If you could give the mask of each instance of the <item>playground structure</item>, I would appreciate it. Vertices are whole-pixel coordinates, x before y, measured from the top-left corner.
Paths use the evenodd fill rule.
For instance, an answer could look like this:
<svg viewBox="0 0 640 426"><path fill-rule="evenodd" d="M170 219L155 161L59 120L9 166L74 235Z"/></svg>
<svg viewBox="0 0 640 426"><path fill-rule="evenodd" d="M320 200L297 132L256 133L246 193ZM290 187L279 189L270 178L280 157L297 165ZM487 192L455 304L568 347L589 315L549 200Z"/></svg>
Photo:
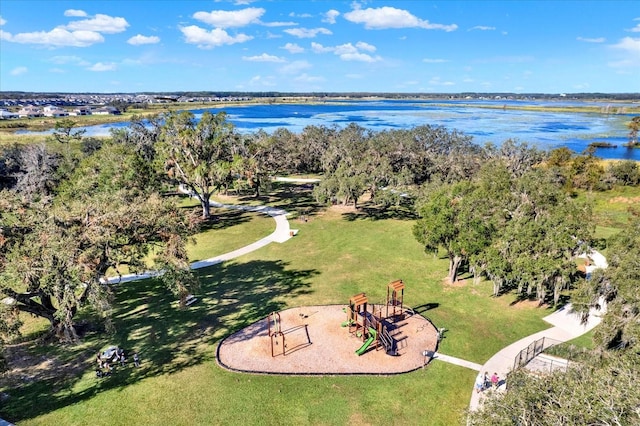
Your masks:
<svg viewBox="0 0 640 426"><path fill-rule="evenodd" d="M403 298L405 285L402 280L397 280L390 283L387 287L387 295L385 305L385 316L382 315L382 305L372 305L370 313L368 309L368 299L365 293L356 294L349 299L349 305L345 310L347 314L347 320L341 325L349 328L349 333L363 339L363 344L355 353L359 356L363 354L374 344L375 349L384 348L388 355L397 356L397 342L389 332L389 327L384 323L394 322L404 318Z"/></svg>
<svg viewBox="0 0 640 426"><path fill-rule="evenodd" d="M403 307L403 300L405 284L402 280L397 280L388 284L387 288L386 311L386 318L400 319L404 316ZM391 307L391 315L388 313Z"/></svg>
<svg viewBox="0 0 640 426"><path fill-rule="evenodd" d="M272 312L267 316L268 328L268 333L270 338L271 346L271 351L272 357L276 357L275 348L279 343L279 338L283 339L282 340L282 356L286 355L286 351L285 336L282 330L282 325L280 315L278 312Z"/></svg>

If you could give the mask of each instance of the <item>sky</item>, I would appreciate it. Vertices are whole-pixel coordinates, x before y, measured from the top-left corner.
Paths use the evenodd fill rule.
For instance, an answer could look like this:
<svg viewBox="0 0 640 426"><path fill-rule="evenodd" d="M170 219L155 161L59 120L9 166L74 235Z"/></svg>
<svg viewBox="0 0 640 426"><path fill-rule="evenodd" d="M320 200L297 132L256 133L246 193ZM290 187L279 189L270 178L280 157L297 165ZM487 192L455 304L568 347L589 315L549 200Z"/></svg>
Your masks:
<svg viewBox="0 0 640 426"><path fill-rule="evenodd" d="M0 0L0 91L83 92L116 93L195 91L286 92L354 92L447 93L480 92L538 93L640 93L640 1L423 1L220 0L198 1L139 0L79 1Z"/></svg>

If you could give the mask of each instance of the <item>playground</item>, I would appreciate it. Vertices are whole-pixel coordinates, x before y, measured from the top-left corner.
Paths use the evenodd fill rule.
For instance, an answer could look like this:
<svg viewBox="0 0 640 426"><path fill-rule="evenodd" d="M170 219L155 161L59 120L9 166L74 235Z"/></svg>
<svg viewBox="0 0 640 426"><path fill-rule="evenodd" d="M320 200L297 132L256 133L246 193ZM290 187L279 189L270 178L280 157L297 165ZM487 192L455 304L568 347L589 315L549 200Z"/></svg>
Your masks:
<svg viewBox="0 0 640 426"><path fill-rule="evenodd" d="M272 315L233 334L220 342L217 354L218 364L225 368L236 371L273 374L300 374L323 375L358 374L397 374L412 371L425 366L423 351L436 351L438 335L436 328L426 318L405 308L401 315L396 315L392 322L387 324L389 332L396 344L395 354L388 354L384 346L372 341L362 349L372 336L367 333L360 333L347 326L349 306L341 305L295 307L278 312L275 323ZM370 310L380 310L386 306L370 306Z"/></svg>

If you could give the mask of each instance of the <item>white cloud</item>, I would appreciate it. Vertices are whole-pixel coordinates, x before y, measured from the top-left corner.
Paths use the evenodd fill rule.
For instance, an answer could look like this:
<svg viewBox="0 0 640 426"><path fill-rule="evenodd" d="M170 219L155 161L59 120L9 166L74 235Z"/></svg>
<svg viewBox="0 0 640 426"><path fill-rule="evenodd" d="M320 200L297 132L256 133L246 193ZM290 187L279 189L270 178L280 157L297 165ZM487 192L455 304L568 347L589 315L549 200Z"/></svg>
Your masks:
<svg viewBox="0 0 640 426"><path fill-rule="evenodd" d="M88 70L97 72L112 71L116 70L117 66L115 63L106 63L98 62L91 66L91 67L87 68Z"/></svg>
<svg viewBox="0 0 640 426"><path fill-rule="evenodd" d="M11 41L12 41L12 34L8 32L1 30L0 31L0 40Z"/></svg>
<svg viewBox="0 0 640 426"><path fill-rule="evenodd" d="M300 83L316 83L325 81L325 78L324 78L320 76L311 76L305 73L302 74L294 78L294 81Z"/></svg>
<svg viewBox="0 0 640 426"><path fill-rule="evenodd" d="M87 13L86 12L82 10L73 9L72 9L65 10L64 15L64 16L71 17L86 17L87 15Z"/></svg>
<svg viewBox="0 0 640 426"><path fill-rule="evenodd" d="M75 56L65 56L54 56L49 59L49 61L55 64L59 64L61 65L66 64L70 64L80 66L88 66L89 62L86 61L79 57Z"/></svg>
<svg viewBox="0 0 640 426"><path fill-rule="evenodd" d="M300 61L294 61L280 68L279 71L283 74L291 75L298 74L303 70L312 68L312 65L306 61L302 60Z"/></svg>
<svg viewBox="0 0 640 426"><path fill-rule="evenodd" d="M452 86L456 84L450 81L442 81L440 77L434 77L429 81L429 85L438 86Z"/></svg>
<svg viewBox="0 0 640 426"><path fill-rule="evenodd" d="M248 56L243 56L242 59L246 61L259 62L270 62L279 63L286 62L285 59L275 56L264 53L260 55L247 57Z"/></svg>
<svg viewBox="0 0 640 426"><path fill-rule="evenodd" d="M127 43L133 45L138 45L155 44L159 42L160 42L160 38L156 36L144 36L140 34L136 34L138 35L132 37L127 40Z"/></svg>
<svg viewBox="0 0 640 426"><path fill-rule="evenodd" d="M11 75L16 76L18 76L24 74L28 72L28 68L23 66L19 66L11 70Z"/></svg>
<svg viewBox="0 0 640 426"><path fill-rule="evenodd" d="M471 28L468 31L478 30L483 31L492 31L497 29L495 27L485 26L475 26Z"/></svg>
<svg viewBox="0 0 640 426"><path fill-rule="evenodd" d="M59 27L48 32L40 31L41 32L21 33L13 35L6 33L2 35L2 39L16 43L27 44L41 44L56 47L66 46L81 47L86 47L104 41L104 37L99 33L94 31L69 31L63 28Z"/></svg>
<svg viewBox="0 0 640 426"><path fill-rule="evenodd" d="M339 45L333 48L334 53L338 55L347 54L357 53L359 51L358 50L355 46L350 43L345 43L347 44Z"/></svg>
<svg viewBox="0 0 640 426"><path fill-rule="evenodd" d="M425 58L421 61L427 63L443 63L448 62L448 60L442 59L435 59L429 58Z"/></svg>
<svg viewBox="0 0 640 426"><path fill-rule="evenodd" d="M356 43L356 48L363 50L372 52L376 51L376 47L365 42L362 42L360 41Z"/></svg>
<svg viewBox="0 0 640 426"><path fill-rule="evenodd" d="M320 34L330 35L333 34L330 30L321 27L313 29L301 28L297 28L284 30L284 32L296 37L301 38L313 38Z"/></svg>
<svg viewBox="0 0 640 426"><path fill-rule="evenodd" d="M4 23L5 25L7 21L0 16L0 26L4 25Z"/></svg>
<svg viewBox="0 0 640 426"><path fill-rule="evenodd" d="M268 27L273 27L292 26L296 26L299 24L295 22L281 22L275 21L277 22L270 22L264 23L266 22L261 22L261 25Z"/></svg>
<svg viewBox="0 0 640 426"><path fill-rule="evenodd" d="M640 58L640 38L626 37L622 39L617 44L610 46L613 48L625 51L631 55L637 55L636 58Z"/></svg>
<svg viewBox="0 0 640 426"><path fill-rule="evenodd" d="M281 48L287 50L288 52L292 54L302 53L306 50L304 48L300 46L295 43L287 43Z"/></svg>
<svg viewBox="0 0 640 426"><path fill-rule="evenodd" d="M273 77L263 77L259 75L252 77L248 84L251 86L260 86L271 87L275 86L275 82L273 81Z"/></svg>
<svg viewBox="0 0 640 426"><path fill-rule="evenodd" d="M290 14L289 12L289 17L307 18L310 18L314 16L308 13L297 14L293 12L291 12Z"/></svg>
<svg viewBox="0 0 640 426"><path fill-rule="evenodd" d="M265 9L261 8L248 8L236 11L227 11L219 10L208 12L201 11L194 13L193 18L217 28L221 28L242 27L252 23L260 23L259 18L265 13Z"/></svg>
<svg viewBox="0 0 640 426"><path fill-rule="evenodd" d="M332 52L340 57L341 60L348 61L375 62L382 60L381 56L372 57L371 55L361 52L361 50L372 52L376 51L376 47L364 42L357 42L355 46L351 43L344 44L333 47L326 47L318 43L312 42L311 44L311 48L314 53L325 53Z"/></svg>
<svg viewBox="0 0 640 426"><path fill-rule="evenodd" d="M577 40L580 41L591 43L601 43L605 42L605 38L601 37L597 38L593 38L577 37Z"/></svg>
<svg viewBox="0 0 640 426"><path fill-rule="evenodd" d="M443 30L448 32L456 30L458 28L456 24L447 25L439 24L433 24L426 20L422 20L405 10L386 6L378 8L356 9L344 14L345 19L355 23L364 24L366 29L412 28L435 29Z"/></svg>
<svg viewBox="0 0 640 426"><path fill-rule="evenodd" d="M367 54L358 52L350 52L344 53L339 55L340 59L346 61L353 61L368 62L370 63L380 61L382 57L373 57Z"/></svg>
<svg viewBox="0 0 640 426"><path fill-rule="evenodd" d="M269 31L267 31L266 39L271 39L282 38L282 35L280 34L276 34L272 33Z"/></svg>
<svg viewBox="0 0 640 426"><path fill-rule="evenodd" d="M640 24L639 22L636 26L628 30L628 31L633 32L640 32ZM635 18L634 21L640 21L640 18Z"/></svg>
<svg viewBox="0 0 640 426"><path fill-rule="evenodd" d="M336 10L332 9L325 13L324 17L321 22L323 22L331 24L335 24L336 23L336 19L340 14L341 13Z"/></svg>
<svg viewBox="0 0 640 426"><path fill-rule="evenodd" d="M237 43L242 43L252 39L254 37L243 34L239 34L235 36L230 36L225 30L218 28L208 31L202 28L195 26L190 26L186 27L180 27L180 31L184 34L186 43L195 44L201 48L211 48L224 45L229 45Z"/></svg>
<svg viewBox="0 0 640 426"><path fill-rule="evenodd" d="M113 17L103 14L96 14L94 18L74 21L64 27L73 31L90 31L111 34L123 32L129 25L125 19L121 17Z"/></svg>
<svg viewBox="0 0 640 426"><path fill-rule="evenodd" d="M325 47L321 44L320 43L312 42L311 44L311 48L314 53L323 53L330 52L334 51L334 48L330 47Z"/></svg>
<svg viewBox="0 0 640 426"><path fill-rule="evenodd" d="M623 56L622 59L608 63L608 67L617 68L619 73L626 72L624 69L628 68L632 72L637 74L637 70L640 65L640 38L625 37L616 44L609 46L612 48L621 52Z"/></svg>

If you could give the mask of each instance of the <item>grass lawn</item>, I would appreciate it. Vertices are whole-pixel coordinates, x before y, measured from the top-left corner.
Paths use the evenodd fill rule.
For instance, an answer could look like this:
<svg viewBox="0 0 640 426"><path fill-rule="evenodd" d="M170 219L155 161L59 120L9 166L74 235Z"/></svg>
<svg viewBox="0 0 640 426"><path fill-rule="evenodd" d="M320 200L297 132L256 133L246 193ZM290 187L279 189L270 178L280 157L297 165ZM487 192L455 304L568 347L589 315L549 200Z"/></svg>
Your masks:
<svg viewBox="0 0 640 426"><path fill-rule="evenodd" d="M187 252L191 262L202 260L224 253L230 252L245 246L267 236L275 230L275 222L268 216L258 213L224 209L215 209L211 208L212 219L202 225L201 230L187 246ZM200 204L197 200L186 199L180 204L184 209L200 208Z"/></svg>
<svg viewBox="0 0 640 426"><path fill-rule="evenodd" d="M596 235L600 238L606 238L618 232L631 219L630 208L638 208L640 205L640 186L633 187L627 186L621 186L608 191L581 191L578 196L579 198L592 200L594 204L594 211L595 221L598 226L596 229Z"/></svg>
<svg viewBox="0 0 640 426"><path fill-rule="evenodd" d="M516 304L514 296L491 297L491 283L471 284L471 280L456 286L442 284L447 272L447 260L425 253L410 232L414 221L406 211L360 213L316 208L302 185L275 185L274 195L263 199L291 211L304 211L308 221L293 219L291 224L300 234L283 244L274 243L238 259L198 271L201 282L198 302L185 310L176 310L174 298L157 280L145 280L116 287L113 319L115 330L111 336L98 327L88 327L80 347L49 346L37 350L56 357L60 366L70 363L73 373L50 379L24 381L18 386L0 388L11 396L0 408L0 417L25 425L72 424L76 425L153 424L307 424L338 425L355 423L370 424L418 424L441 425L462 424L477 372L437 361L420 371L392 377L354 376L297 377L237 374L219 368L215 361L216 344L225 336L274 312L292 306L319 304L346 304L350 296L365 291L373 304L384 301L388 282L401 278L406 282L404 303L448 330L439 349L444 353L482 364L503 346L549 326L540 319L551 311L525 302ZM260 232L251 227L262 227L262 219L241 215L224 218L235 223L220 230L211 229L199 237L197 257L208 258L233 249L242 237L260 238L272 231L273 223L268 217ZM132 365L117 369L112 377L98 380L93 374L95 352L111 343L139 353L143 364L136 370ZM91 312L84 312L79 319L90 318Z"/></svg>

